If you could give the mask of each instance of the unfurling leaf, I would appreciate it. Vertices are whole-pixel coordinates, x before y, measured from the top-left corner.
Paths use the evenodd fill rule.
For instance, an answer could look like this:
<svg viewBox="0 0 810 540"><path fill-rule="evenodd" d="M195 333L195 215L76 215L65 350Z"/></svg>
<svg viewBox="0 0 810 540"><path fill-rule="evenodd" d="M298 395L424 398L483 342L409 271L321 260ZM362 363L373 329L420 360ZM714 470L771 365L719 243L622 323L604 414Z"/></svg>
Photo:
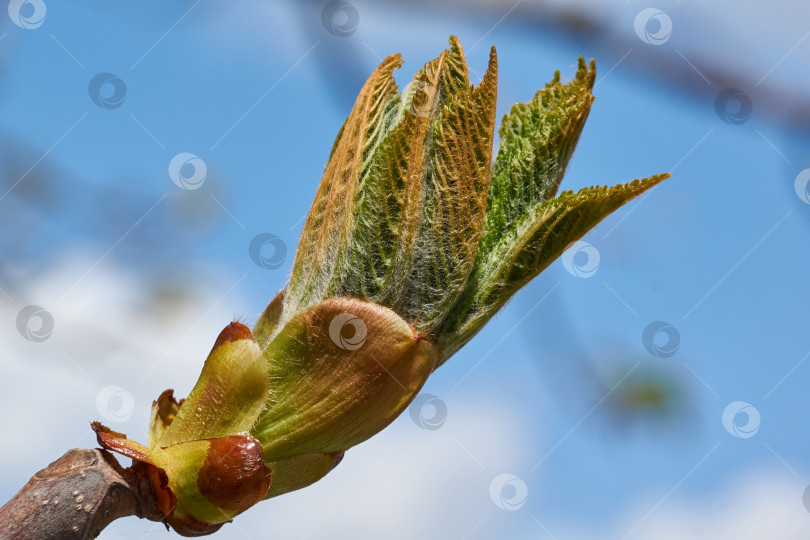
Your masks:
<svg viewBox="0 0 810 540"><path fill-rule="evenodd" d="M366 83L336 142L302 233L281 318L282 325L301 310L327 298L337 296L358 296L391 308L423 332L432 333L451 308L457 294L461 292L474 263L484 222L489 188L497 87L497 62L494 47L491 52L489 66L481 84L473 88L459 39L450 37L451 48L419 70L405 93L399 95L391 73L402 64L398 54L385 59Z"/></svg>
<svg viewBox="0 0 810 540"><path fill-rule="evenodd" d="M609 188L605 187L585 188L576 193L568 191L537 206L519 220L517 225L492 246L488 254L479 259L465 291L440 334L441 338L439 345L444 355L451 355L473 337L494 314L521 288L561 255L569 245L578 239L605 217L629 200L669 177L668 173Z"/></svg>
<svg viewBox="0 0 810 540"><path fill-rule="evenodd" d="M281 320L283 324L298 312L335 294L351 244L355 220L355 203L368 168L369 159L389 128L397 111L396 87L392 72L403 63L399 55L391 55L377 68L361 90L351 114L342 127L334 144L331 155L305 224L295 257L290 282L287 288Z"/></svg>
<svg viewBox="0 0 810 540"><path fill-rule="evenodd" d="M420 225L414 249L413 266L404 285L404 293L399 300L392 300L394 308L409 320L416 320L416 327L427 333L434 332L455 301L454 293L462 290L473 267L484 222L490 178L492 140L494 135L497 74L497 59L493 48L490 57L489 67L481 84L475 88L470 86L466 63L459 41L451 38L451 49L439 71L439 101L428 138L423 176L424 199L422 203Z"/></svg>

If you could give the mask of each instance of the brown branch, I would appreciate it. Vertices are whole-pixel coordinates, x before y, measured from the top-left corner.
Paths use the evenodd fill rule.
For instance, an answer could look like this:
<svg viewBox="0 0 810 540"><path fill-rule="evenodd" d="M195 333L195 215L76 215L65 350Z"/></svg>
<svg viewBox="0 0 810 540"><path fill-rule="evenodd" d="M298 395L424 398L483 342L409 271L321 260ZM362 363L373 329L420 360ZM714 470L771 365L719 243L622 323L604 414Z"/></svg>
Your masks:
<svg viewBox="0 0 810 540"><path fill-rule="evenodd" d="M46 540L82 540L96 538L104 528L116 519L127 516L135 516L161 522L165 516L159 511L151 485L145 475L136 468L124 469L110 452L98 449L73 449L34 475L22 489L0 509L0 540L31 538Z"/></svg>

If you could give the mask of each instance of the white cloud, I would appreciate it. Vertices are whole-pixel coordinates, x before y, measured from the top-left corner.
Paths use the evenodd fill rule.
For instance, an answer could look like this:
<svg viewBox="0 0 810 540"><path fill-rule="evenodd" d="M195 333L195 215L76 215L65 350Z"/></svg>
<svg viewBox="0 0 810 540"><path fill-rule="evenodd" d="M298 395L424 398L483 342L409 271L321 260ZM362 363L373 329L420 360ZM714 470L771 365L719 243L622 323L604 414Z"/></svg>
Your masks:
<svg viewBox="0 0 810 540"><path fill-rule="evenodd" d="M677 499L662 506L643 523L627 539L680 540L688 538L720 540L784 540L806 538L810 535L810 517L802 502L803 487L798 482L786 479L782 472L757 470L753 471L740 471L735 482L711 493L692 500ZM627 517L623 526L614 537L621 538L636 525L641 517L649 511L650 499L640 499L633 514Z"/></svg>

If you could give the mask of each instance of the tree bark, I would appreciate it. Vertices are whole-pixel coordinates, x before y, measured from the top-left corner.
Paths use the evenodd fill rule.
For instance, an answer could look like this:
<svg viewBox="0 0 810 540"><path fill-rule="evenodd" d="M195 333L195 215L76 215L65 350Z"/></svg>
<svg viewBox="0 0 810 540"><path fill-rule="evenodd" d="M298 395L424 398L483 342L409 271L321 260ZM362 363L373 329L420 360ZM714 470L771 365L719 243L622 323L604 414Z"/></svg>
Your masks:
<svg viewBox="0 0 810 540"><path fill-rule="evenodd" d="M82 540L96 538L106 526L116 519L127 516L135 516L161 522L165 516L159 511L150 481L135 468L123 468L111 453L100 449L73 449L34 475L22 489L0 509L0 540L36 539L41 540Z"/></svg>

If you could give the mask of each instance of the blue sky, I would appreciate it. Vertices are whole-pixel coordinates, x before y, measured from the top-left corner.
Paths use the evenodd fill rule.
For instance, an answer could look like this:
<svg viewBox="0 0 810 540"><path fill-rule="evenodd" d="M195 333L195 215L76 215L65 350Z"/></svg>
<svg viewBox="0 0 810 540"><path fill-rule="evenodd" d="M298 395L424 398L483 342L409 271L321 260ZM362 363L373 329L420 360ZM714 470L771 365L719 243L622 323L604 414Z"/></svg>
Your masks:
<svg viewBox="0 0 810 540"><path fill-rule="evenodd" d="M767 113L756 101L750 119L740 125L727 124L716 114L714 98L726 86L715 80L705 94L686 94L659 76L622 59L624 54L666 55L704 37L694 35L696 9L661 5L673 22L672 38L658 47L636 37L632 20L643 7L616 1L617 46L608 51L592 38L514 16L479 15L449 6L354 2L361 20L349 37L332 36L321 24L321 4L237 2L227 8L204 2L146 2L138 9L87 2L49 3L45 23L31 31L6 23L0 30L5 65L0 85L0 130L20 168L32 170L0 203L6 245L17 235L30 248L23 259L4 258L0 286L12 290L2 318L10 329L20 308L33 302L48 308L64 300L63 291L39 285L44 276L59 275L66 260L87 253L86 263L77 262L75 299L109 285L98 276L124 273L135 288L145 280L188 285L227 318L204 323L224 327L230 314L252 318L284 285L297 239L334 137L366 76L385 54L401 52L407 62L397 75L401 88L422 64L437 55L451 33L461 37L472 69L483 73L490 44L496 45L500 62L498 114L531 97L558 70L570 78L579 54L597 61L596 101L561 189L614 184L670 170L674 177L617 212L583 239L599 251L599 269L589 278L576 278L558 261L515 297L481 334L432 377L424 389L446 401L450 417L441 430L412 434L415 463L428 462L432 448L455 448L458 460L471 462L440 486L420 478L423 489L442 494L443 507L424 517L438 537L539 538L610 531L619 539L644 517L642 527L670 505L693 502L721 516L738 484L754 477L778 482L785 500L806 518L800 496L810 480L806 449L810 444L808 381L806 315L810 253L803 248L810 223L810 207L795 194L794 180L809 165L808 134ZM168 381L156 370L137 382L138 351L120 351L115 357L79 358L79 366L105 374L78 397L93 406L98 387L113 383L126 387L143 409L164 387L189 388L198 372L173 372ZM672 417L622 412L614 397L645 372L669 381L679 394ZM17 230L22 207L47 222L49 213L38 198L28 203L17 193L49 172L58 210L49 225L33 222L31 235ZM520 511L504 512L489 501L490 480L505 471L525 481L529 495ZM186 192L172 183L167 171L171 158L184 151L203 159L209 173L201 189ZM258 268L247 253L251 238L264 231L279 236L289 248L284 266L273 270ZM752 404L762 416L758 432L751 438L733 438L720 421L724 408L736 400ZM245 517L244 532L256 538L286 516L278 509L307 504L305 491L284 503L266 502ZM670 323L680 335L676 354L666 359L649 354L641 341L644 327L658 320ZM88 96L89 81L101 71L117 75L127 86L122 106L101 109ZM790 48L763 44L748 72L755 84L760 63L775 67L774 79L791 81L777 62ZM38 371L25 357L41 350L23 343L5 359L27 384L36 384ZM397 440L386 433L355 451L377 462ZM158 309L131 293L124 308L148 318ZM19 486L33 469L58 454L42 452L29 470L4 470ZM358 478L342 474L313 491L355 486ZM729 26L740 34L752 23L745 14L729 15ZM788 62L807 62L810 42L799 42ZM134 521L107 534L132 534L149 528ZM77 312L69 324L82 324L105 313ZM415 520L405 508L388 510L390 520ZM390 431L414 430L405 414ZM377 528L353 522L368 535L382 534ZM206 351L212 335L189 349ZM419 507L419 491L404 503ZM83 428L84 416L75 422L75 438ZM7 498L13 489L4 481L1 493ZM191 321L174 332L194 331ZM200 315L212 307L199 299ZM43 422L65 423L58 414ZM8 175L6 190L20 177ZM232 529L221 537L243 537Z"/></svg>

